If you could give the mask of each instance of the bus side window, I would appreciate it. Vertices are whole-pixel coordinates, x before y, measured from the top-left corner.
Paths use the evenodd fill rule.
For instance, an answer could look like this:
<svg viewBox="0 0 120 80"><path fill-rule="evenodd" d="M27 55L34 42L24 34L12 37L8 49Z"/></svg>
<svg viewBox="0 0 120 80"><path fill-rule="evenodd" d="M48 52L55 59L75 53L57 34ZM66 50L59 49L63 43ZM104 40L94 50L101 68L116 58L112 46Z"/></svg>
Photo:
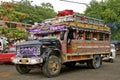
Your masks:
<svg viewBox="0 0 120 80"><path fill-rule="evenodd" d="M91 33L90 32L86 32L85 37L86 40L91 40Z"/></svg>
<svg viewBox="0 0 120 80"><path fill-rule="evenodd" d="M84 33L79 31L77 34L76 39L79 40L84 40L83 34Z"/></svg>
<svg viewBox="0 0 120 80"><path fill-rule="evenodd" d="M103 41L103 34L101 32L99 35L99 41Z"/></svg>
<svg viewBox="0 0 120 80"><path fill-rule="evenodd" d="M97 38L98 34L99 33L93 33L93 40L96 40L94 41L98 40L98 36Z"/></svg>
<svg viewBox="0 0 120 80"><path fill-rule="evenodd" d="M109 34L105 34L105 41L109 40Z"/></svg>

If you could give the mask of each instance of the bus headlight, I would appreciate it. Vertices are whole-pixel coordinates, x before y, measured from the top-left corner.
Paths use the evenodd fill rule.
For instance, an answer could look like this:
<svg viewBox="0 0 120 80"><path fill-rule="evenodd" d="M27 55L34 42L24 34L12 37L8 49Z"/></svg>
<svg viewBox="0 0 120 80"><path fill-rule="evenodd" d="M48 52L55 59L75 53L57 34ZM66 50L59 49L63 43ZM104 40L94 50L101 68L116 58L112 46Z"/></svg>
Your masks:
<svg viewBox="0 0 120 80"><path fill-rule="evenodd" d="M41 52L39 46L37 49L37 53L40 54Z"/></svg>
<svg viewBox="0 0 120 80"><path fill-rule="evenodd" d="M17 48L16 52L17 50L17 54L20 54L20 48Z"/></svg>

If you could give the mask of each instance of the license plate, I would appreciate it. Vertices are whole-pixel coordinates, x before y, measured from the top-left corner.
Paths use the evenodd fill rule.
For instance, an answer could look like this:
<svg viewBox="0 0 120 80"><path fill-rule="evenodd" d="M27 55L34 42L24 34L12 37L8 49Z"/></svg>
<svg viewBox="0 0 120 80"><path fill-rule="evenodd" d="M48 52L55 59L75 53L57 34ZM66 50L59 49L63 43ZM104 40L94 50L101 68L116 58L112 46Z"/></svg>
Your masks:
<svg viewBox="0 0 120 80"><path fill-rule="evenodd" d="M22 63L24 64L28 62L28 60L24 59L22 59L21 62Z"/></svg>

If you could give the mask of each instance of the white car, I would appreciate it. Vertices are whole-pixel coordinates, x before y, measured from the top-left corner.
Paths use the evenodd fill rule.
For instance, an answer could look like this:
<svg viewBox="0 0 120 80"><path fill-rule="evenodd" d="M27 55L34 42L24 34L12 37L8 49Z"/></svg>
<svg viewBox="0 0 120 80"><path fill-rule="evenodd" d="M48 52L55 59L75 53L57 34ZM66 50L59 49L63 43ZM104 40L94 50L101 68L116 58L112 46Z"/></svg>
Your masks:
<svg viewBox="0 0 120 80"><path fill-rule="evenodd" d="M108 61L112 63L113 63L116 56L115 44L110 44L110 52L111 52L109 56L106 56L102 55L102 60L104 61Z"/></svg>
<svg viewBox="0 0 120 80"><path fill-rule="evenodd" d="M109 59L109 61L113 63L116 56L115 44L110 44L111 48L110 52L111 50L111 53Z"/></svg>

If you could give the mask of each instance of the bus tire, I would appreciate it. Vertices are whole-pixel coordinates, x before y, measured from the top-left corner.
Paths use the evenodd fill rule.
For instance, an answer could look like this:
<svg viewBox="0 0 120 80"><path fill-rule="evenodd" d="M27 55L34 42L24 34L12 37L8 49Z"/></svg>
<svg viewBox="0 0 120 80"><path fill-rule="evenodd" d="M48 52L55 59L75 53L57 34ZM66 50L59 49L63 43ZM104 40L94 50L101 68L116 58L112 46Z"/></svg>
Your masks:
<svg viewBox="0 0 120 80"><path fill-rule="evenodd" d="M15 65L17 71L21 74L25 74L30 72L31 69L28 69L26 65L18 64Z"/></svg>
<svg viewBox="0 0 120 80"><path fill-rule="evenodd" d="M102 64L101 60L102 62L101 57L100 55L93 55L93 59L92 60L88 60L87 62L87 66L90 68L94 69L99 68Z"/></svg>
<svg viewBox="0 0 120 80"><path fill-rule="evenodd" d="M59 75L61 68L61 62L59 58L57 56L51 55L45 63L43 64L42 69L43 74L48 77L53 77Z"/></svg>

